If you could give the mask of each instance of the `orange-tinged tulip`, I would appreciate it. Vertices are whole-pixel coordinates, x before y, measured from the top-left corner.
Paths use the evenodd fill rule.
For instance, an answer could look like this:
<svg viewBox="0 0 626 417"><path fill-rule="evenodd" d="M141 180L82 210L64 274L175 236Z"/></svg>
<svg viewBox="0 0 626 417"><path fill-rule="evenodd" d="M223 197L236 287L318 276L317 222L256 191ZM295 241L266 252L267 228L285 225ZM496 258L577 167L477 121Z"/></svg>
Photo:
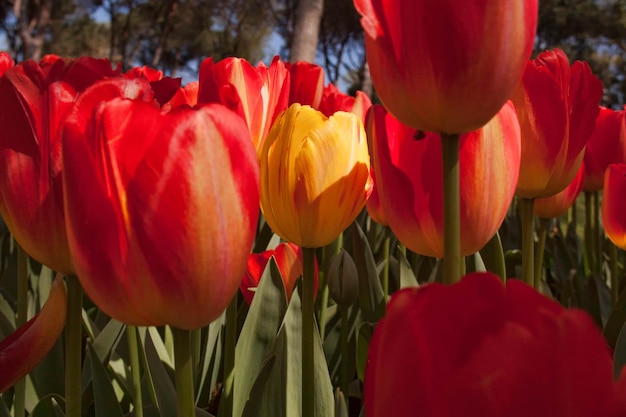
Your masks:
<svg viewBox="0 0 626 417"><path fill-rule="evenodd" d="M46 355L54 345L61 334L65 324L67 299L65 287L62 279L58 276L52 284L49 296L39 313L34 317L0 342L0 393L5 391L32 370Z"/></svg>
<svg viewBox="0 0 626 417"><path fill-rule="evenodd" d="M551 196L563 190L573 179L582 164L586 144L593 130L599 110L598 104L603 94L602 84L591 72L590 66L586 62L578 61L570 66L568 59L563 51L557 49L541 53L535 60L528 62L521 82L512 97L517 111L522 133L522 158L516 195L523 198L535 198Z"/></svg>
<svg viewBox="0 0 626 417"><path fill-rule="evenodd" d="M607 167L604 178L604 183L601 208L602 220L606 234L613 243L620 248L626 250L626 164L612 164Z"/></svg>
<svg viewBox="0 0 626 417"><path fill-rule="evenodd" d="M618 111L604 107L600 107L600 111L596 120L593 132L587 142L584 158L585 172L583 191L591 192L596 191L601 191L603 186L604 173L608 165L615 163L626 163L626 150L624 126L624 110Z"/></svg>
<svg viewBox="0 0 626 417"><path fill-rule="evenodd" d="M372 176L374 179L374 183L371 194L366 204L366 208L368 213L373 221L382 225L389 225L385 215L383 207L378 191L378 187L375 181L375 176L372 169ZM371 158L374 159L374 154L371 152ZM371 164L374 164L373 160Z"/></svg>
<svg viewBox="0 0 626 417"><path fill-rule="evenodd" d="M208 324L220 315L238 289L252 243L258 217L259 187L257 157L245 122L239 115L218 104L203 105L193 109L182 107L171 113L164 113L152 104L136 100L116 99L98 102L98 94L90 96L90 91L82 95L64 125L63 148L64 187L69 241L76 270L85 291L98 307L115 319L132 325L170 325L185 329L194 329Z"/></svg>
<svg viewBox="0 0 626 417"><path fill-rule="evenodd" d="M614 406L611 356L605 340L589 315L582 310L566 309L518 280L509 280L505 287L494 274L476 273L467 276L455 285L428 284L422 287L401 290L392 296L385 316L378 324L370 343L364 383L365 408L368 417L504 417L609 417Z"/></svg>
<svg viewBox="0 0 626 417"><path fill-rule="evenodd" d="M381 106L374 105L368 117L367 129L372 145L372 158L378 193L387 222L400 241L415 253L443 258L443 194L441 141L438 134L417 131L401 123ZM520 163L520 131L513 105L509 101L494 118L480 130L462 135L460 139L460 168L461 250L464 256L480 250L494 235L503 221L513 197Z"/></svg>
<svg viewBox="0 0 626 417"><path fill-rule="evenodd" d="M289 92L289 72L284 63L277 56L268 67L261 63L254 67L244 59L231 57L214 63L212 58L205 59L200 66L198 99L199 103L220 103L241 114L247 122L257 153L261 150L265 139L277 115L288 106Z"/></svg>
<svg viewBox="0 0 626 417"><path fill-rule="evenodd" d="M559 217L567 212L567 211L574 203L577 197L582 189L585 177L585 164L583 163L578 172L570 184L560 192L552 196L535 199L533 207L534 213L535 216L545 218L554 218Z"/></svg>
<svg viewBox="0 0 626 417"><path fill-rule="evenodd" d="M255 293L254 290L258 285L262 275L271 257L273 257L280 272L288 300L289 300L294 289L297 281L303 273L303 257L302 250L299 246L288 242L279 244L276 248L259 253L254 253L249 255L247 264L247 268L240 285L240 289L247 303L251 304ZM318 283L318 266L316 261L314 264L314 292L317 293Z"/></svg>
<svg viewBox="0 0 626 417"><path fill-rule="evenodd" d="M275 233L285 240L303 247L314 248L327 245L349 226L364 206L372 188L367 143L363 126L358 117L352 113L338 112L328 118L311 107L293 104L277 119L269 134L260 158L261 174L261 208L267 222Z"/></svg>
<svg viewBox="0 0 626 417"><path fill-rule="evenodd" d="M518 82L524 67L531 53L535 36L538 8L538 0L511 0L506 2L487 0L460 1L456 0L354 0L355 7L362 16L361 23L364 29L367 58L373 83L382 102L393 115L407 125L421 130L453 134L476 130L489 121L505 103Z"/></svg>
<svg viewBox="0 0 626 417"><path fill-rule="evenodd" d="M82 58L75 60L65 60L49 54L39 63L29 60L7 70L0 80L0 186L0 213L16 240L31 257L57 271L65 273L73 271L66 237L62 188L61 149L60 127L63 119L73 106L77 95L95 81L115 74L108 60L98 60L90 58Z"/></svg>

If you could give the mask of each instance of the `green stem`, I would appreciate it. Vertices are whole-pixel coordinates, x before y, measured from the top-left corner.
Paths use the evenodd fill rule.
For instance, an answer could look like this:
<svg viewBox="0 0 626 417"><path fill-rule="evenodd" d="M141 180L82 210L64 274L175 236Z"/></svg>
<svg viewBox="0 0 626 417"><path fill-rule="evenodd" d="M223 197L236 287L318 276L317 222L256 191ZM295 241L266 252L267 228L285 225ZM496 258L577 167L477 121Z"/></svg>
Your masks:
<svg viewBox="0 0 626 417"><path fill-rule="evenodd" d="M545 246L547 236L547 232L550 225L551 220L544 218L540 218L539 222L538 237L538 241L535 250L534 281L534 285L536 289L540 289L542 277Z"/></svg>
<svg viewBox="0 0 626 417"><path fill-rule="evenodd" d="M127 325L126 330L129 351L131 375L132 379L134 395L134 417L143 417L143 403L141 385L141 372L139 355L138 334L136 326Z"/></svg>
<svg viewBox="0 0 626 417"><path fill-rule="evenodd" d="M585 233L584 237L585 241L585 245L584 256L586 269L585 271L586 275L589 275L596 270L595 260L594 253L595 255L595 250L594 246L596 241L594 237L594 227L593 223L594 215L593 211L592 194L591 192L584 192L585 204Z"/></svg>
<svg viewBox="0 0 626 417"><path fill-rule="evenodd" d="M325 285L321 288L321 292L318 297L319 301L319 327L320 337L323 341L325 337L325 332L326 326L329 294L329 290L328 285Z"/></svg>
<svg viewBox="0 0 626 417"><path fill-rule="evenodd" d="M172 327L172 331L174 344L175 370L175 378L177 397L177 417L195 417L195 407L192 363L191 340L190 331Z"/></svg>
<svg viewBox="0 0 626 417"><path fill-rule="evenodd" d="M66 329L66 344L65 349L66 353L65 362L65 415L68 417L81 417L81 412L82 393L81 378L82 356L82 314L83 292L81 285L78 279L75 275L69 275L66 279L68 294Z"/></svg>
<svg viewBox="0 0 626 417"><path fill-rule="evenodd" d="M594 247L595 251L594 253L595 265L596 267L595 272L599 275L602 269L602 238L600 226L600 214L601 208L599 200L599 193L596 191L592 193L593 221L593 231Z"/></svg>
<svg viewBox="0 0 626 417"><path fill-rule="evenodd" d="M460 280L461 272L460 210L459 149L459 134L441 134L443 163L443 220L444 248L443 271L443 282L447 284L452 284Z"/></svg>
<svg viewBox="0 0 626 417"><path fill-rule="evenodd" d="M534 229L534 199L520 198L518 204L519 204L521 221L522 237L522 278L527 284L534 287Z"/></svg>
<svg viewBox="0 0 626 417"><path fill-rule="evenodd" d="M385 231L385 235L383 243L383 251L384 263L383 267L381 281L382 279L382 286L384 297L385 303L387 303L389 299L389 271L390 249L390 236L387 229Z"/></svg>
<svg viewBox="0 0 626 417"><path fill-rule="evenodd" d="M196 381L198 380L198 376L201 371L200 366L201 345L202 343L201 339L202 333L202 327L197 329L191 330L190 338L191 338L192 365L193 371L193 380Z"/></svg>
<svg viewBox="0 0 626 417"><path fill-rule="evenodd" d="M348 340L349 331L348 326L349 322L348 315L348 308L344 306L340 306L341 312L340 346L341 352L340 384L341 391L345 394L346 405L347 407L348 387L350 381L349 366L349 356L350 358Z"/></svg>
<svg viewBox="0 0 626 417"><path fill-rule="evenodd" d="M224 386L219 408L219 415L226 417L232 416L233 410L233 394L235 363L235 349L237 337L237 296L234 296L227 308L226 313L224 357Z"/></svg>
<svg viewBox="0 0 626 417"><path fill-rule="evenodd" d="M327 318L326 320L328 305L329 291L327 283L327 278L326 273L329 269L330 263L334 257L336 255L340 252L343 246L343 234L340 234L333 242L322 249L323 256L322 259L323 264L320 273L320 278L318 292L319 293L318 300L318 318L320 337L322 341L325 339L325 333Z"/></svg>
<svg viewBox="0 0 626 417"><path fill-rule="evenodd" d="M29 286L28 269L28 256L21 247L17 245L18 254L17 275L17 319L16 323L18 328L28 321L28 290ZM21 417L25 415L26 380L23 378L14 385L14 407L15 417Z"/></svg>
<svg viewBox="0 0 626 417"><path fill-rule="evenodd" d="M303 269L302 302L302 417L314 417L315 394L314 373L315 368L314 357L314 273L315 249L311 248L303 248Z"/></svg>
<svg viewBox="0 0 626 417"><path fill-rule="evenodd" d="M610 273L611 293L612 305L615 306L619 298L619 287L618 268L617 251L617 247L613 243L609 242L610 260Z"/></svg>

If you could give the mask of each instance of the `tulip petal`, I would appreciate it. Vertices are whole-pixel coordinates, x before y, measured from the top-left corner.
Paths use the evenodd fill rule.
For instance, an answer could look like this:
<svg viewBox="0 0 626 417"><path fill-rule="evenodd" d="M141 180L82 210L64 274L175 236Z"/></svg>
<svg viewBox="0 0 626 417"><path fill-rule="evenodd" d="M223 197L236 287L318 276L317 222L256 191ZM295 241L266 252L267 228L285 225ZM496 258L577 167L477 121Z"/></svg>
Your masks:
<svg viewBox="0 0 626 417"><path fill-rule="evenodd" d="M607 167L605 173L601 207L602 223L608 237L617 247L626 250L626 164L612 164Z"/></svg>
<svg viewBox="0 0 626 417"><path fill-rule="evenodd" d="M308 106L294 104L278 118L269 135L262 154L261 163L261 180L262 186L261 207L268 223L276 233L284 239L304 247L320 247L331 243L354 219L363 207L371 191L372 184L369 169L369 158L364 129L358 117L352 113L338 112L329 118Z"/></svg>
<svg viewBox="0 0 626 417"><path fill-rule="evenodd" d="M172 325L186 329L198 328L211 322L222 312L238 288L252 242L258 214L258 166L250 135L242 118L223 106L214 104L164 114L149 102L114 99L97 105L91 122L83 125L80 121L86 111L88 115L92 107L77 105L76 120L67 123L64 133L64 161L68 224L68 232L78 274L87 294L106 313L123 322L138 325Z"/></svg>
<svg viewBox="0 0 626 417"><path fill-rule="evenodd" d="M388 306L386 315L377 326L370 344L364 391L367 415L371 417L396 416L451 417L455 416L486 417L568 416L573 417L604 416L611 408L612 365L608 346L590 316L581 310L567 310L518 280L509 280L504 287L494 274L476 273L464 277L458 285L429 284L418 289L405 289L394 294Z"/></svg>
<svg viewBox="0 0 626 417"><path fill-rule="evenodd" d="M65 324L67 298L63 278L57 277L52 284L49 296L39 313L9 336L0 342L0 385L0 392L4 392L33 369L41 361L54 345L62 332Z"/></svg>

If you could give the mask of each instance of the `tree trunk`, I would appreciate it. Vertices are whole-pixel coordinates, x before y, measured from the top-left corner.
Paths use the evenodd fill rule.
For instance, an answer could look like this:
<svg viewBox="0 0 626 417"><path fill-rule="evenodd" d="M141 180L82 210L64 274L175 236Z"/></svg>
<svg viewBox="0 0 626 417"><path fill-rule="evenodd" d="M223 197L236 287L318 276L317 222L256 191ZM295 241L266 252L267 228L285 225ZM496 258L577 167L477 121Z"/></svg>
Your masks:
<svg viewBox="0 0 626 417"><path fill-rule="evenodd" d="M18 0L13 3L14 13L17 21L18 29L18 35L21 41L19 48L22 56L22 60L30 59L39 60L43 54L44 37L46 32L46 28L50 22L52 0L45 0L31 3L27 0Z"/></svg>
<svg viewBox="0 0 626 417"><path fill-rule="evenodd" d="M303 61L314 62L316 54L319 35L320 24L323 13L323 0L300 0L296 10L294 31L291 45L290 58L290 62Z"/></svg>

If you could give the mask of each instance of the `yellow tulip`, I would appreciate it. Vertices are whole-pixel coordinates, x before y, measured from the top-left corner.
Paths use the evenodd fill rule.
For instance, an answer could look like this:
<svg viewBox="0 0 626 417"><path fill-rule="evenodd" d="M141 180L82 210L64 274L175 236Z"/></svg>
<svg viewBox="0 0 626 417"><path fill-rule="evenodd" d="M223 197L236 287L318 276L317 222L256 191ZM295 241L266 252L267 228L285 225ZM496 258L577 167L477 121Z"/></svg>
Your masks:
<svg viewBox="0 0 626 417"><path fill-rule="evenodd" d="M299 246L313 248L329 244L343 231L347 228L363 208L371 192L373 184L370 174L370 164L365 131L359 118L352 113L338 112L327 118L320 112L308 106L293 104L279 116L270 131L262 151L260 163L261 175L261 208L267 222L280 237Z"/></svg>

